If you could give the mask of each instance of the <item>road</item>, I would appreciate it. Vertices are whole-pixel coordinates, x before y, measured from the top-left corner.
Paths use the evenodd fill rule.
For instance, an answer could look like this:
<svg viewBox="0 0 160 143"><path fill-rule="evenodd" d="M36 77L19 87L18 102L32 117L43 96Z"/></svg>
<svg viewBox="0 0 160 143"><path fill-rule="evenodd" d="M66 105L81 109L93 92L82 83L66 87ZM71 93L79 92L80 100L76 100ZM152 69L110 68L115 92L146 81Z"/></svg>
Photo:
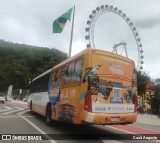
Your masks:
<svg viewBox="0 0 160 143"><path fill-rule="evenodd" d="M158 142L156 141L140 140L142 139L136 140L136 141L132 139L135 138L140 137L136 134L147 134L151 137L159 135L160 137L160 119L154 116L143 115L139 115L138 118L138 122L130 125L121 125L103 126L99 125L87 126L81 126L68 124L57 122L53 122L53 123L50 127L45 124L45 118L37 114L33 113L30 112L27 107L26 104L9 102L4 104L0 104L0 134L8 134L6 135L15 134L20 134L22 135L20 136L31 135L31 134L36 135L41 138L45 138L46 140L39 141L37 142L54 143L72 143L76 142L83 143L87 142L98 143L120 143L124 142L128 143L129 142L133 143L138 142L142 143L149 142ZM18 141L19 142L27 142L31 143L36 141L31 141L22 140L22 137L20 137L21 141ZM1 143L7 142L11 143L15 142L16 143L17 141L17 140L13 141L3 141L5 140L1 141L0 142ZM40 136L43 135L42 137Z"/></svg>

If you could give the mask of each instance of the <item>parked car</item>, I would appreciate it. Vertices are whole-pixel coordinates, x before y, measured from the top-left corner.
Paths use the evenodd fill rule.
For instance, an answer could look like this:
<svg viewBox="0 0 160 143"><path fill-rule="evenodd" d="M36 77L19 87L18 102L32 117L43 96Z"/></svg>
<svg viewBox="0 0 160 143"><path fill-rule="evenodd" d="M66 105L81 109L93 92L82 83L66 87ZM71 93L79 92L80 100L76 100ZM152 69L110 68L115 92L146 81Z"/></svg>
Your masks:
<svg viewBox="0 0 160 143"><path fill-rule="evenodd" d="M4 96L0 96L0 102L4 104L5 100L5 97Z"/></svg>

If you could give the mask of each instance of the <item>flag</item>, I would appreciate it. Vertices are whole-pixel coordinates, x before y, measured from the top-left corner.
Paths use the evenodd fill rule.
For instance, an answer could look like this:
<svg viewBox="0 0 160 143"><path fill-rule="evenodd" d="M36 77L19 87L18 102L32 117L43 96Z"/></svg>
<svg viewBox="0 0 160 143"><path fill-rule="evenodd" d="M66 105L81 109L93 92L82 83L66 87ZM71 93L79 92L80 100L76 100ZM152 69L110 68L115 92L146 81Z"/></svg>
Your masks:
<svg viewBox="0 0 160 143"><path fill-rule="evenodd" d="M61 33L62 32L65 25L68 19L70 21L72 10L72 8L70 9L65 13L58 18L53 22L53 33Z"/></svg>

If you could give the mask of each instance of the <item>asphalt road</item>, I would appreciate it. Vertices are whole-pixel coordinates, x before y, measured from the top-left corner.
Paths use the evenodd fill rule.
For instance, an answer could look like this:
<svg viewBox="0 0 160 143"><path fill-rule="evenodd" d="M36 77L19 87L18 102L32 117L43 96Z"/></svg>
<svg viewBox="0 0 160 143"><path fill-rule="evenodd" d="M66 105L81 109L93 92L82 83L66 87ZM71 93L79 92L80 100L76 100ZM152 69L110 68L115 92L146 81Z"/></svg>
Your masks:
<svg viewBox="0 0 160 143"><path fill-rule="evenodd" d="M44 138L47 140L39 141L36 142L53 143L75 143L73 142L80 143L90 142L93 143L119 143L126 142L135 143L135 140L125 140L129 137L133 137L135 135L130 133L133 133L137 130L140 131L140 127L142 131L143 132L147 131L146 132L150 133L154 131L158 131L159 127L155 125L150 125L141 123L137 123L127 126L102 126L98 125L88 126L81 126L63 123L57 122L52 122L54 123L50 126L46 126L44 117L34 113L31 113L26 106L21 104L22 105L7 103L3 104L0 104L0 134L8 134L6 135L14 134L29 135L36 135L38 136L43 134L42 138ZM14 140L16 141L7 141L1 140L0 143L9 142L9 143L18 142L27 143L27 142L31 143L36 141L21 140L21 141ZM136 140L137 143L139 142L141 143L150 142L154 142L152 141L140 140ZM148 129L150 130L145 130Z"/></svg>

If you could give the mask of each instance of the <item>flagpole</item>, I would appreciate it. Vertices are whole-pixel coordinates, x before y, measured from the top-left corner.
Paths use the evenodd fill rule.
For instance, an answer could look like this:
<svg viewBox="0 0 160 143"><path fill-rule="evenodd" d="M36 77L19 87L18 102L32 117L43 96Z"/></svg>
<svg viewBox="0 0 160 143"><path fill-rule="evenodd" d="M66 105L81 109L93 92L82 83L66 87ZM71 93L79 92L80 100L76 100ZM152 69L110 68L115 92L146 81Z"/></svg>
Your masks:
<svg viewBox="0 0 160 143"><path fill-rule="evenodd" d="M75 9L75 5L74 4L73 11L73 15L72 22L71 33L70 40L69 53L69 57L71 57L72 45L73 34L74 22Z"/></svg>

